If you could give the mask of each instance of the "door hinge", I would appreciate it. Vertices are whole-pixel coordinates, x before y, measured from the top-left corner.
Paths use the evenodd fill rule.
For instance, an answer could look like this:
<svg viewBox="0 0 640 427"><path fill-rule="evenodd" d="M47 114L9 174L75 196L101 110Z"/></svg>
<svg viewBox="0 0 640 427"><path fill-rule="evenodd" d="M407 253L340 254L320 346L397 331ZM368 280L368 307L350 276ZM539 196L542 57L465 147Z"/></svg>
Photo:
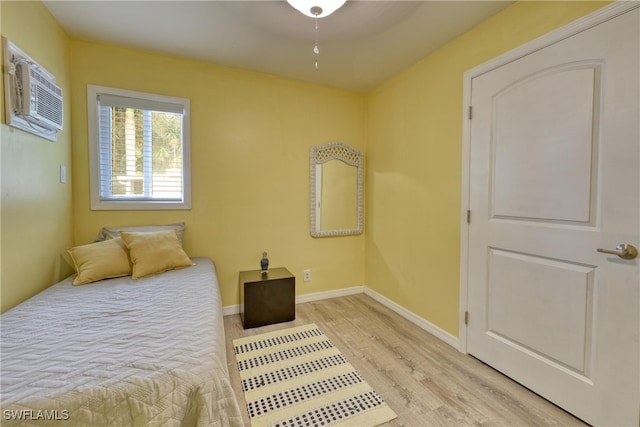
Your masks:
<svg viewBox="0 0 640 427"><path fill-rule="evenodd" d="M469 106L468 109L468 119L471 120L473 116L472 106Z"/></svg>
<svg viewBox="0 0 640 427"><path fill-rule="evenodd" d="M468 325L469 317L469 313L470 312L466 311L464 317L464 321L465 325Z"/></svg>
<svg viewBox="0 0 640 427"><path fill-rule="evenodd" d="M469 210L467 210L466 220L468 224L470 224L471 216L471 211Z"/></svg>

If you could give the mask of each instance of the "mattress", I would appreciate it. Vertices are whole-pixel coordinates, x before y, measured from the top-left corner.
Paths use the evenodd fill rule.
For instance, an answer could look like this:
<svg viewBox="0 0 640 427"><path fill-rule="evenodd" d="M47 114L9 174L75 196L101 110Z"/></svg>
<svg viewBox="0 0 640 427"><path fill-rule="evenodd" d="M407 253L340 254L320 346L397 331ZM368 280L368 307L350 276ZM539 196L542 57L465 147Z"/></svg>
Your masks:
<svg viewBox="0 0 640 427"><path fill-rule="evenodd" d="M53 286L1 315L0 386L1 424L6 425L169 426L226 426L243 425L228 375L221 303L215 267L211 259L194 258L195 266L136 280L127 277L106 280L82 286L72 286L73 276Z"/></svg>

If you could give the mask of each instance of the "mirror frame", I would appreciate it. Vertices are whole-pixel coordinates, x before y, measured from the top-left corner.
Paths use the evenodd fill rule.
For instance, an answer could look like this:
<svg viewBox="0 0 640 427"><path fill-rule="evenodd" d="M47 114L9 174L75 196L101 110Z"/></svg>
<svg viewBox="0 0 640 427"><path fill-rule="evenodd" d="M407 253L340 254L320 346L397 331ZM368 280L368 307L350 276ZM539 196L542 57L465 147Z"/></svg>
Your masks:
<svg viewBox="0 0 640 427"><path fill-rule="evenodd" d="M326 237L355 235L362 234L363 230L364 216L364 153L341 142L331 142L326 144L318 146L313 146L310 151L310 192L311 196L310 211L310 232L313 237ZM331 160L339 160L349 165L357 168L357 227L350 229L326 230L316 230L317 222L316 208L318 201L318 196L316 193L316 166L323 164Z"/></svg>

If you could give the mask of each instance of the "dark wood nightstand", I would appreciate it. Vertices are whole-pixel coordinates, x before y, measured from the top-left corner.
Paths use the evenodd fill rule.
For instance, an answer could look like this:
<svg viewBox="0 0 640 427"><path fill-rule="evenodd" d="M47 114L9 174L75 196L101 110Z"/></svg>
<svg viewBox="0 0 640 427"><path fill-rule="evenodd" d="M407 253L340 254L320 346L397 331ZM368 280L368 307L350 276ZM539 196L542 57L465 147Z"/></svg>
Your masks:
<svg viewBox="0 0 640 427"><path fill-rule="evenodd" d="M285 268L273 268L263 275L260 270L244 271L240 272L239 277L241 316L244 329L295 320L295 276Z"/></svg>

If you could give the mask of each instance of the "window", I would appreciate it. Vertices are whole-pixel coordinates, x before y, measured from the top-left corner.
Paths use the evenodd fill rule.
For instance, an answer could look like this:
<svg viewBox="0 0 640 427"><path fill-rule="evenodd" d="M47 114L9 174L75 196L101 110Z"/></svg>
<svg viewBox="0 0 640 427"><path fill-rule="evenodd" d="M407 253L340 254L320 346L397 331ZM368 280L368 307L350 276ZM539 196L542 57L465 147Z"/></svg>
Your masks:
<svg viewBox="0 0 640 427"><path fill-rule="evenodd" d="M88 85L88 116L90 153L91 209L98 210L190 209L190 162L189 129L189 100L185 99L97 86Z"/></svg>

